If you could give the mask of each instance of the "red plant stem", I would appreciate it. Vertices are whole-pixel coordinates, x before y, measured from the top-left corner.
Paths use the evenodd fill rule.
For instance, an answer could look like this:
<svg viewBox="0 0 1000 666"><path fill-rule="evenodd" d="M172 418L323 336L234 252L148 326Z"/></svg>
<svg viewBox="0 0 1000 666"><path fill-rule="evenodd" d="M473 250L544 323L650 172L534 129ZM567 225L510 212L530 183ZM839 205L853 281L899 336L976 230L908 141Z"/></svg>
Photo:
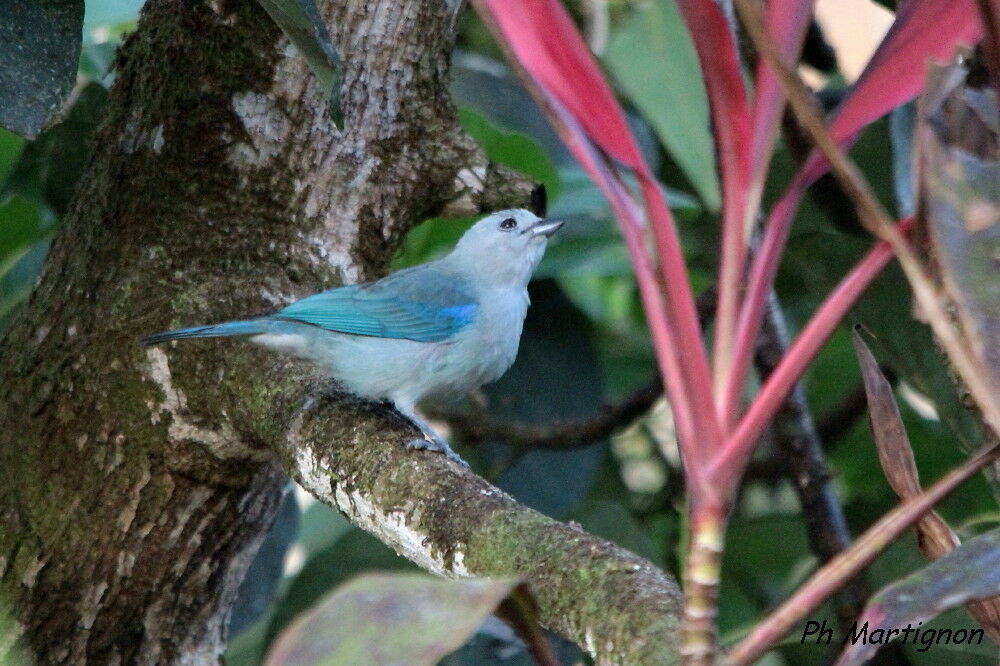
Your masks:
<svg viewBox="0 0 1000 666"><path fill-rule="evenodd" d="M720 399L719 413L728 416L724 428L727 433L734 429L738 420L741 401L752 359L756 339L759 333L767 300L779 267L780 260L799 201L806 187L804 179L797 177L789 186L784 196L771 210L758 250L751 265L746 293L740 315L736 334L733 360Z"/></svg>
<svg viewBox="0 0 1000 666"><path fill-rule="evenodd" d="M718 493L706 480L705 470L706 450L696 445L699 440L699 432L679 357L679 348L671 328L653 263L645 247L643 217L638 205L606 160L586 137L578 123L561 104L530 79L525 78L529 88L549 114L554 126L567 146L607 198L617 219L634 268L641 298L653 340L657 361L674 415L679 442L691 444L682 459L692 494L709 502ZM705 368L705 391L709 387ZM686 275L682 287L687 290ZM694 324L697 330L697 313Z"/></svg>
<svg viewBox="0 0 1000 666"><path fill-rule="evenodd" d="M768 172L772 150L777 137L782 110L785 105L785 98L776 76L763 59L759 59L756 67L754 93L751 115L752 125L750 156L750 174L744 223L746 230L751 228L759 209L765 179ZM797 61L804 41L815 0L772 0L763 7L767 29L789 62Z"/></svg>
<svg viewBox="0 0 1000 666"><path fill-rule="evenodd" d="M887 546L963 482L992 461L1000 457L1000 444L983 448L960 466L944 475L922 494L903 502L873 525L848 549L833 559L818 571L727 654L726 662L733 665L750 664L757 660L808 615L871 562Z"/></svg>
<svg viewBox="0 0 1000 666"><path fill-rule="evenodd" d="M678 5L692 38L701 66L709 102L722 191L722 212L719 274L716 285L718 294L713 343L713 382L716 394L720 393L730 365L747 245L744 224L744 212L750 168L750 116L737 53L729 23L720 7L712 0L679 0Z"/></svg>
<svg viewBox="0 0 1000 666"><path fill-rule="evenodd" d="M735 483L742 471L757 439L763 432L767 424L780 407L798 379L854 303L893 257L892 250L886 242L879 241L831 293L805 326L762 387L738 426L712 464L709 476L722 487ZM899 231L907 233L912 225L912 217L898 223Z"/></svg>

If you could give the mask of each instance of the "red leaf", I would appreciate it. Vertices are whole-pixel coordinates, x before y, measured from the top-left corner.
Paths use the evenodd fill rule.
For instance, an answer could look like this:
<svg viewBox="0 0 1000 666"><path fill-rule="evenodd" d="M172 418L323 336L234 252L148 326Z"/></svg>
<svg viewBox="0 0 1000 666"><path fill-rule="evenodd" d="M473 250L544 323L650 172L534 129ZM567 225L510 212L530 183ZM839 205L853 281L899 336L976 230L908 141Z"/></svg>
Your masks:
<svg viewBox="0 0 1000 666"><path fill-rule="evenodd" d="M861 129L898 106L914 98L923 87L927 60L950 61L957 44L975 44L982 37L982 26L974 0L910 0L901 7L891 28L836 114L830 128L833 137L843 144L850 144ZM825 173L828 167L824 158L814 149L802 170L807 181L811 182Z"/></svg>
<svg viewBox="0 0 1000 666"><path fill-rule="evenodd" d="M738 58L729 25L719 6L712 0L679 0L678 5L692 38L700 62L711 109L714 135L719 159L723 188L731 191L723 204L742 208L749 171L750 147L750 116Z"/></svg>
<svg viewBox="0 0 1000 666"><path fill-rule="evenodd" d="M516 58L548 93L552 95L581 123L587 134L602 150L638 173L646 174L648 170L629 129L619 105L567 12L557 0L478 0L477 5L489 13L489 17Z"/></svg>
<svg viewBox="0 0 1000 666"><path fill-rule="evenodd" d="M679 439L686 448L685 460L691 484L692 500L714 501L715 490L704 482L703 459L722 444L718 423L714 416L707 359L672 215L628 128L619 105L566 11L556 0L472 0L474 4L520 71L527 85L543 106L561 137L611 203L629 250L661 369L677 419ZM645 210L641 208L609 157L631 169L638 179ZM646 250L645 227L647 220L656 246L661 278L657 278L654 263Z"/></svg>
<svg viewBox="0 0 1000 666"><path fill-rule="evenodd" d="M846 148L862 128L897 106L915 97L922 87L927 59L948 59L958 44L976 42L982 30L974 0L911 0L901 4L894 23L858 80L837 112L830 126L833 136ZM748 279L747 293L740 314L736 337L734 359L722 396L723 413L731 411L745 383L753 344L760 326L766 298L770 292L780 259L800 198L808 186L828 170L828 163L817 150L813 150L779 202L772 210L766 223L759 251L752 264Z"/></svg>
<svg viewBox="0 0 1000 666"><path fill-rule="evenodd" d="M692 38L700 62L710 106L713 132L719 167L722 190L722 234L714 347L716 383L721 385L729 366L738 307L738 301L747 247L744 231L744 216L750 172L750 115L738 57L728 21L719 6L712 0L679 0L678 5Z"/></svg>
<svg viewBox="0 0 1000 666"><path fill-rule="evenodd" d="M760 60L756 66L754 95L752 109L752 123L751 166L755 180L764 178L777 132L785 99L777 78L764 61ZM790 63L798 59L811 17L814 0L770 0L765 7L765 26L780 51Z"/></svg>

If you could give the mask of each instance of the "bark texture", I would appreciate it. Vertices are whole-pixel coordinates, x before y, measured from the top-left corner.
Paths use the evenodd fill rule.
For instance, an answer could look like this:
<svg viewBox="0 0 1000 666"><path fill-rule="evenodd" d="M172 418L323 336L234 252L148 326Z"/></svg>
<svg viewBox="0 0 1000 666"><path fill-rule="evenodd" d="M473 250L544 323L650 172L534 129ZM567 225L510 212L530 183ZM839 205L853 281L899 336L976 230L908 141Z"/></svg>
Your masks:
<svg viewBox="0 0 1000 666"><path fill-rule="evenodd" d="M120 51L106 120L97 132L90 160L33 295L0 342L0 594L17 623L15 632L42 663L215 663L224 645L224 619L240 580L273 516L286 471L405 554L441 573L524 574L543 600L545 621L607 658L656 641L666 651L677 596L671 580L622 550L532 513L470 474L455 471L433 456L399 450L406 436L389 411L348 402L301 412L321 382L295 363L233 341L202 341L178 347L140 349L137 336L174 326L212 322L273 309L307 293L380 274L406 231L424 217L446 210L466 212L527 203L530 185L489 164L459 127L445 87L457 4L407 0L354 0L322 7L344 65L344 132L336 130L314 79L264 12L250 0L148 0L137 29ZM624 616L601 634L602 601L616 599L630 589L640 598L616 601ZM581 581L550 569L557 560L576 567L589 584L570 589ZM657 613L646 625L623 617ZM434 548L405 540L417 534ZM591 587L596 596L576 602Z"/></svg>
<svg viewBox="0 0 1000 666"><path fill-rule="evenodd" d="M412 435L399 420L393 428L371 419L360 424L351 417L359 403L348 397L322 396L309 402L290 428L282 455L286 466L303 487L421 567L447 577L522 577L539 603L543 624L578 643L602 664L652 665L678 663L677 637L681 604L677 583L647 561L575 526L559 523L520 504L504 492L442 456L413 456L400 446ZM381 405L361 408L382 410Z"/></svg>

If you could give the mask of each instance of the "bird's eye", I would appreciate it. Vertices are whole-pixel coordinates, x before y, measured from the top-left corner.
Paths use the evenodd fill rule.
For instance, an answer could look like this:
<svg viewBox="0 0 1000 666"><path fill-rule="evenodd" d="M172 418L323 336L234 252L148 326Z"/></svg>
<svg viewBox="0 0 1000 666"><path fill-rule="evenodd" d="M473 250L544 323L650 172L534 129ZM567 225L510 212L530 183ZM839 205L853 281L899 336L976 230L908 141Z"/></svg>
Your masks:
<svg viewBox="0 0 1000 666"><path fill-rule="evenodd" d="M500 223L499 227L501 230L508 231L516 228L517 224L516 220L513 218L507 218Z"/></svg>

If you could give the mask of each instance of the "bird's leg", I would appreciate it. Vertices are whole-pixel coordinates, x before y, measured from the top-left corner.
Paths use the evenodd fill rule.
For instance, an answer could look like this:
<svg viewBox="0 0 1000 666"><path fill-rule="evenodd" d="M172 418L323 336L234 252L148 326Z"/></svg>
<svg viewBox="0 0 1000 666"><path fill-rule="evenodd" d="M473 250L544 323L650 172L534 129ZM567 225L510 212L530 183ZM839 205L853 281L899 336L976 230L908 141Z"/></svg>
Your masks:
<svg viewBox="0 0 1000 666"><path fill-rule="evenodd" d="M441 453L450 459L459 463L468 468L468 463L455 453L441 436L437 434L431 426L416 414L414 409L396 404L396 409L408 420L421 431L423 437L410 440L406 445L407 449L427 450Z"/></svg>

